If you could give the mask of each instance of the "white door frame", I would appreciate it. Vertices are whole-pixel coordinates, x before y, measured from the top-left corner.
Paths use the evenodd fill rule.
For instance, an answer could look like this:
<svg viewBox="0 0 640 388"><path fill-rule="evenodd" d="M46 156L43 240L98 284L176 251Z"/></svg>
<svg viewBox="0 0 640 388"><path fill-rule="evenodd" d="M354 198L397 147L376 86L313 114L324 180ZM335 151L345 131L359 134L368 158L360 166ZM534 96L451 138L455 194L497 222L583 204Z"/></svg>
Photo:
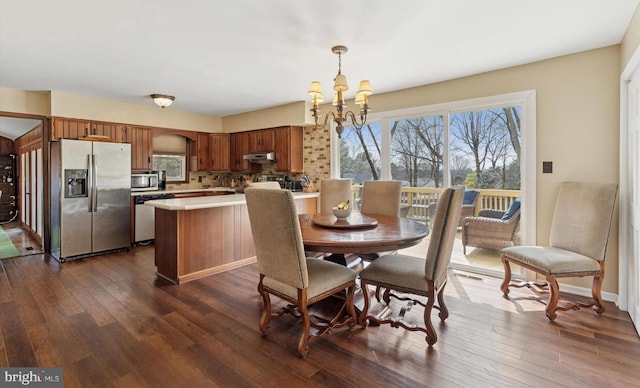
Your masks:
<svg viewBox="0 0 640 388"><path fill-rule="evenodd" d="M640 47L638 47L623 71L620 80L620 176L619 205L620 210L619 225L619 282L618 286L619 292L617 305L621 310L630 312L631 317L635 324L638 334L640 334L640 310L632 304L638 304L633 295L640 295L639 287L640 279L631 279L632 275L629 270L634 264L631 260L635 260L635 269L640 263L638 257L632 258L633 251L630 245L632 241L630 236L631 228L630 206L631 200L628 196L631 191L629 175L629 166L633 159L629 151L628 136L629 132L628 113L629 115L628 86L633 74L640 75ZM636 186L633 190L639 190Z"/></svg>

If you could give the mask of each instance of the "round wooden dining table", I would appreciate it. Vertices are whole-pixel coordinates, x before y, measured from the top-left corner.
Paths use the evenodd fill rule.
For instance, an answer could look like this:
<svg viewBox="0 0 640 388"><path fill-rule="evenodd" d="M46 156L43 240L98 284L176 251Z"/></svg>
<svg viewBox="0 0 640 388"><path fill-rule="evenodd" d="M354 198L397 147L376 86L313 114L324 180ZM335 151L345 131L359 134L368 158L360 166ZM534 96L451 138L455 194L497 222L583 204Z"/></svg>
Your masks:
<svg viewBox="0 0 640 388"><path fill-rule="evenodd" d="M399 217L357 213L353 213L345 220L339 220L332 214L300 214L299 217L303 241L305 249L309 251L339 254L370 254L385 251L393 251L418 244L428 235L429 230L424 223Z"/></svg>

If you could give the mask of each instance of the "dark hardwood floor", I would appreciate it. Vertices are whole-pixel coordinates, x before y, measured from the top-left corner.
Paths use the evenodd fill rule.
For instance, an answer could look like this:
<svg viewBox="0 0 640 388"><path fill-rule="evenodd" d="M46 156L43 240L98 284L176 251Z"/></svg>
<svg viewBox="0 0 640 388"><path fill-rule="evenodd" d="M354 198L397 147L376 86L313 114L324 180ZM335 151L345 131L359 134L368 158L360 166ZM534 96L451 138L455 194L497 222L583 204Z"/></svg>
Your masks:
<svg viewBox="0 0 640 388"><path fill-rule="evenodd" d="M273 321L269 335L262 338L257 328L262 303L256 290L258 277L255 264L180 285L171 285L155 278L154 246L140 246L132 250L61 264L43 254L0 260L0 366L54 366L64 368L64 387L136 387L273 386L281 387L320 386L343 387L371 386L442 387L454 386L625 387L640 385L640 341L628 315L609 303L603 317L584 310L560 313L555 323L547 320L542 303L531 299L528 290L512 290L513 300L504 300L499 289L500 279L453 274L446 289L446 299L451 315L444 325L436 323L439 341L430 349L422 334L384 326L341 330L312 344L309 357L304 360L297 357L296 346L299 328L290 318ZM418 306L411 312L419 316Z"/></svg>
<svg viewBox="0 0 640 388"><path fill-rule="evenodd" d="M2 224L2 228L6 233L21 256L32 255L32 254L43 253L42 245L32 237L29 233L22 229L19 222L15 221Z"/></svg>

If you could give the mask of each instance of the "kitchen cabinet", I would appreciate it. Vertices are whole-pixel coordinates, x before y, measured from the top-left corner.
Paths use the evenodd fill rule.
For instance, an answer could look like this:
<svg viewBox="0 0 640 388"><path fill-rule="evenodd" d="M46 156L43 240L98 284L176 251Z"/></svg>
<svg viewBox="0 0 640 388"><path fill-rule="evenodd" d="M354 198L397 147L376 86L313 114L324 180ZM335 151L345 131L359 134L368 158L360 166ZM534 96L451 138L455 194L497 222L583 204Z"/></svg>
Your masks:
<svg viewBox="0 0 640 388"><path fill-rule="evenodd" d="M14 142L10 139L4 137L0 137L0 155L9 155L14 153Z"/></svg>
<svg viewBox="0 0 640 388"><path fill-rule="evenodd" d="M15 217L17 209L16 208L16 186L15 182L16 172L16 157L13 155L0 155L0 189L2 193L0 197L0 222L9 221Z"/></svg>
<svg viewBox="0 0 640 388"><path fill-rule="evenodd" d="M131 144L131 170L152 170L153 164L152 158L153 154L153 134L151 128L127 126L125 129L125 142Z"/></svg>
<svg viewBox="0 0 640 388"><path fill-rule="evenodd" d="M230 141L229 134L221 134L217 133L215 134L210 134L209 145L211 162L210 171L230 171Z"/></svg>
<svg viewBox="0 0 640 388"><path fill-rule="evenodd" d="M222 134L198 133L196 145L197 171L230 171L230 143L229 134Z"/></svg>
<svg viewBox="0 0 640 388"><path fill-rule="evenodd" d="M197 171L211 171L211 160L210 137L209 133L197 133L196 147Z"/></svg>
<svg viewBox="0 0 640 388"><path fill-rule="evenodd" d="M59 117L54 117L52 121L51 134L51 140L58 140L63 138L68 139L76 139L92 135L108 137L110 141L119 142L123 142L123 125L114 123L101 122L78 119L74 119Z"/></svg>
<svg viewBox="0 0 640 388"><path fill-rule="evenodd" d="M275 135L275 129L269 128L270 129L265 129L253 131L249 131L249 153L268 152L274 151Z"/></svg>
<svg viewBox="0 0 640 388"><path fill-rule="evenodd" d="M249 171L252 167L249 162L243 159L243 155L249 153L249 132L241 132L237 133L232 133L230 136L230 167L231 171Z"/></svg>
<svg viewBox="0 0 640 388"><path fill-rule="evenodd" d="M304 172L303 155L303 128L298 126L288 126L284 127L275 128L275 149L277 162L276 163L276 170L279 172L284 172L299 173Z"/></svg>

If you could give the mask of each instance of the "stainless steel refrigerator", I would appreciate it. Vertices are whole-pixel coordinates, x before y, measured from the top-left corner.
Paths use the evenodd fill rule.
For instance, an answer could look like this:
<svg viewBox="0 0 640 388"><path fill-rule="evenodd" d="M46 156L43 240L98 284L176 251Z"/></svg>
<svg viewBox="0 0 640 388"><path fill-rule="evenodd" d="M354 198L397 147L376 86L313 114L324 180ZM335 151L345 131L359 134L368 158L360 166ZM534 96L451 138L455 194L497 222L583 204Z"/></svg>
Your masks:
<svg viewBox="0 0 640 388"><path fill-rule="evenodd" d="M60 262L130 247L131 199L131 144L62 139L51 143L51 255Z"/></svg>

